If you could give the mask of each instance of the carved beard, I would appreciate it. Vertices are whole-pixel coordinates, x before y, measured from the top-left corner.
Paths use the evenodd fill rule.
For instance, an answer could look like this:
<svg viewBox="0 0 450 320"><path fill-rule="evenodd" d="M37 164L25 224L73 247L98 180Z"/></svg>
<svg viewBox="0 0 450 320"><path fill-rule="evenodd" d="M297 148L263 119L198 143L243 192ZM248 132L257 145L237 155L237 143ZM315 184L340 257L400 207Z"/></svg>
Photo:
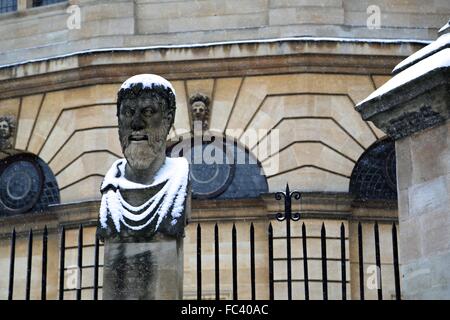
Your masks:
<svg viewBox="0 0 450 320"><path fill-rule="evenodd" d="M149 140L138 143L129 141L129 135L133 132L130 130L124 130L125 132L119 129L119 133L123 152L126 159L131 168L135 170L144 170L149 168L154 161L160 154L165 152L164 148L167 132L165 126L162 126L158 129L153 129L150 131L144 130L139 132L147 135Z"/></svg>

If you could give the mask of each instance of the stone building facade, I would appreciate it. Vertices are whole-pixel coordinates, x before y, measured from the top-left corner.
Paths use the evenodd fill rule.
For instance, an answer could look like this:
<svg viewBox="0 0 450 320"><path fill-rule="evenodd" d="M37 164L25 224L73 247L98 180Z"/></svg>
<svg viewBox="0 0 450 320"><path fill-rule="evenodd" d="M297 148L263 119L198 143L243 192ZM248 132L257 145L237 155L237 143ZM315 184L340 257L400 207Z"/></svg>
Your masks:
<svg viewBox="0 0 450 320"><path fill-rule="evenodd" d="M378 144L389 145L386 135L370 122L363 121L353 107L388 80L396 64L434 39L438 28L448 21L450 5L447 1L434 0L432 6L419 1L287 1L283 0L195 1L118 0L114 1L60 1L54 4L32 8L33 2L18 0L17 11L0 14L0 115L13 119L15 127L10 147L1 149L2 160L26 153L34 156L45 174L47 206L29 208L26 212L6 210L1 215L0 268L5 276L0 277L0 298L7 295L9 259L9 234L14 227L18 233L15 293L19 299L25 290L26 236L31 226L38 235L47 226L49 230L49 264L54 272L49 275L48 297L56 299L58 292L58 233L62 225L68 229L66 245L66 266L76 265L76 240L78 224L84 223L85 265L92 266L92 247L100 197L99 186L106 171L121 154L115 113L116 93L122 82L131 75L142 73L160 74L171 81L177 93L177 108L175 122L170 134L172 145L182 136L185 141L194 137L190 98L199 93L209 98L208 131L235 141L239 151L250 155L262 169L262 183L255 183L261 176L230 173L222 170L215 182L198 188L198 196L193 202L192 220L185 237L185 298L196 298L196 226L199 221L202 226L204 297L212 297L214 292L213 233L215 222L220 226L222 268L221 285L223 298L231 298L231 228L234 222L238 233L239 298L249 298L249 224L254 222L256 235L257 298L268 299L267 228L271 220L276 235L283 238L284 226L273 220L273 214L282 209L282 204L275 200L273 194L284 189L286 184L304 194L300 204L294 204L302 213L311 236L310 253L319 257L320 244L317 240L322 222L326 223L330 258L340 258L337 239L341 222L347 230L348 286L351 298L358 299L357 224L363 224L366 266L374 265L373 222L378 220L381 235L384 299L393 298L391 225L398 219L394 185L394 198L376 190L389 188L383 185L358 183L358 177L389 180L389 172L377 173L364 166L373 152L380 152L388 164L389 151L377 151ZM35 241L31 297L39 298L40 243ZM285 278L284 240L275 243L275 272L278 279ZM315 283L311 284L312 298L321 298L319 262L310 265ZM91 298L92 268L86 267L83 278L83 297ZM340 298L340 284L330 282L330 298ZM338 264L330 261L330 279L340 279ZM285 282L276 283L276 297L285 299ZM266 153L257 152L259 144L280 144ZM380 24L374 26L370 17L380 9ZM294 285L295 298L302 298L300 281ZM301 268L294 267L294 278L302 278ZM365 298L376 298L376 290L368 290ZM294 224L293 235L300 235L300 224ZM67 282L72 281L73 270L66 270ZM200 172L211 169L202 165ZM74 293L68 289L67 298Z"/></svg>

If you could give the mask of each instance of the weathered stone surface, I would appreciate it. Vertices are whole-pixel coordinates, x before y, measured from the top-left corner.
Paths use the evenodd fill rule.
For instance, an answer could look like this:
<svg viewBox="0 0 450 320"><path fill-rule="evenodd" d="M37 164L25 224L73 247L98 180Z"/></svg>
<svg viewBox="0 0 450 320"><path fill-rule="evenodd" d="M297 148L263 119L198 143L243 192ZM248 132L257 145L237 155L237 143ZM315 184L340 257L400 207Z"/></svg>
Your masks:
<svg viewBox="0 0 450 320"><path fill-rule="evenodd" d="M395 139L400 139L419 131L442 124L445 120L450 118L450 68L442 68L432 71L425 75L391 91L381 96L368 101L356 107L356 110L360 112L364 120L372 121L379 128Z"/></svg>
<svg viewBox="0 0 450 320"><path fill-rule="evenodd" d="M105 249L103 291L103 300L176 300L182 298L183 260L183 243L182 239L176 239L161 237L147 242L139 243L119 243L105 242Z"/></svg>
<svg viewBox="0 0 450 320"><path fill-rule="evenodd" d="M420 259L408 264L402 266L401 271L404 277L402 289L408 299L429 299L436 300L434 299L444 300L449 299L450 295L450 274L448 271L448 267L450 264L450 254L446 251L445 253L433 256L426 259Z"/></svg>

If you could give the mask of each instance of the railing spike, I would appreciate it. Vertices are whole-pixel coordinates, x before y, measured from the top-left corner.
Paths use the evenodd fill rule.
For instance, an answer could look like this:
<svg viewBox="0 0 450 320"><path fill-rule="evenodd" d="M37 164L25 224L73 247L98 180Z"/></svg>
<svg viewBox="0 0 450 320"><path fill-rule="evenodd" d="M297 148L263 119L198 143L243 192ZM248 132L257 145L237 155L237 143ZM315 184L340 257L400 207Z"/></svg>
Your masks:
<svg viewBox="0 0 450 320"><path fill-rule="evenodd" d="M46 224L44 227L42 242L42 266L41 287L41 300L46 300L47 296L47 264L48 244L47 246L48 240L48 232Z"/></svg>
<svg viewBox="0 0 450 320"><path fill-rule="evenodd" d="M201 300L202 294L202 275L201 248L201 228L200 223L198 223L197 228L197 300Z"/></svg>
<svg viewBox="0 0 450 320"><path fill-rule="evenodd" d="M13 229L11 239L10 260L10 268L9 281L8 296L8 300L13 300L14 282L15 260L16 239L16 232L14 227Z"/></svg>
<svg viewBox="0 0 450 320"><path fill-rule="evenodd" d="M220 266L219 239L219 228L217 223L215 224L214 233L214 237L215 257L215 292L216 300L220 300Z"/></svg>
<svg viewBox="0 0 450 320"><path fill-rule="evenodd" d="M237 235L235 223L233 223L232 234L232 272L233 278L232 276L233 286L233 300L237 300L238 298L238 278L237 271L238 273L237 264Z"/></svg>

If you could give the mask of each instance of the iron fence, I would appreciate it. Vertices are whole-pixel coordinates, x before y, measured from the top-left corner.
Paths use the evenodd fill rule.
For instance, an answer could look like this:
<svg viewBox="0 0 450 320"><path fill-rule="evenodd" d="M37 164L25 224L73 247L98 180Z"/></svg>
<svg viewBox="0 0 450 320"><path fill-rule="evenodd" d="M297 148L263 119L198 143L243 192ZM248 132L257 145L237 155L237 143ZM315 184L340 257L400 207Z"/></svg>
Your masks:
<svg viewBox="0 0 450 320"><path fill-rule="evenodd" d="M286 230L285 236L275 236L272 221L267 228L267 237L268 259L267 263L269 292L269 299L274 301L275 297L274 283L285 282L287 285L287 299L291 301L293 291L292 284L301 281L304 285L304 300L310 300L310 287L311 281L317 281L310 278L310 264L313 258L309 256L308 247L308 239L307 228L304 222L301 223L301 236L291 236L291 221L297 221L301 219L301 214L292 212L292 199L300 200L301 195L297 192L290 192L288 185L285 192L276 193L276 199L284 201L284 211L275 215L275 223L283 222ZM88 288L93 290L93 300L99 299L99 287L100 251L101 244L97 236L93 244L83 244L83 224L78 227L78 237L76 246L66 247L66 230L63 226L60 233L58 295L59 300L64 300L66 290L64 277L66 272L65 255L67 249L77 249L77 275L76 300L82 300L82 287L83 269L88 267L94 269L93 284ZM327 230L323 222L320 231L320 250L322 297L325 301L329 298L328 289L330 281L341 282L341 300L348 300L347 283L348 285L347 272L346 231L344 223L340 224L339 237L334 238L340 242L340 258L332 258L327 256ZM239 299L238 290L238 235L235 223L233 223L231 233L232 297L235 301ZM257 296L256 289L255 226L251 223L248 230L249 234L250 292L251 299L255 300ZM196 295L198 300L202 300L202 224L198 223L196 227ZM401 296L397 233L397 228L394 221L391 227L395 299L400 300ZM219 226L216 222L214 226L214 287L215 299L219 300L221 296L220 277L220 249ZM359 296L360 300L365 300L363 228L360 221L358 222L357 234L359 280ZM41 291L40 299L47 300L48 244L48 231L46 226L41 236L42 246ZM27 242L25 296L26 300L30 300L34 234L31 228L28 233ZM12 301L14 297L14 288L16 253L16 230L11 232L10 245L8 299ZM379 276L379 285L377 289L377 296L379 300L383 300L383 289L381 283L381 260L379 226L376 220L373 226L375 251L375 261ZM328 280L328 264L331 260L340 262L340 280ZM274 279L274 262L281 259L286 261L286 279ZM286 240L286 258L274 258L274 240ZM94 265L83 265L83 248L94 247ZM301 261L303 266L303 279L295 279L292 275L292 261ZM291 244L293 239L298 239L301 243L302 256L293 258Z"/></svg>
<svg viewBox="0 0 450 320"><path fill-rule="evenodd" d="M286 237L275 237L271 221L267 229L268 241L269 300L275 300L274 282L287 282L287 299L292 301L292 282L302 281L304 285L304 300L310 300L309 275L308 262L312 258L308 258L307 241L308 237L305 222L301 226L302 258L292 258L292 250L291 221L300 221L301 213L292 213L292 199L300 200L301 194L295 191L291 193L287 184L285 193L279 192L275 196L278 201L284 199L284 212L276 214L276 221L285 221ZM327 257L327 231L324 223L322 223L320 234L320 240L322 283L322 300L328 300L328 262L337 259ZM286 239L286 269L287 279L274 279L274 261L278 260L274 257L274 239ZM341 222L340 229L340 256L341 280L341 300L347 300L347 274L345 225ZM395 222L393 222L391 231L392 237L393 267L394 274L395 300L401 300L399 263L398 252L397 229ZM364 253L362 223L358 221L358 255L360 300L365 300L364 265ZM382 284L380 242L378 221L373 224L374 235L376 268L377 272L377 296L379 300L383 300ZM234 300L238 300L237 243L237 233L235 224L233 222L232 233L232 296ZM250 239L250 265L251 299L256 300L255 259L255 230L252 222L249 229ZM219 241L219 227L215 223L214 230L215 280L215 299L220 300ZM197 300L202 299L202 271L201 224L197 224ZM303 279L292 279L292 264L292 260L303 260Z"/></svg>

